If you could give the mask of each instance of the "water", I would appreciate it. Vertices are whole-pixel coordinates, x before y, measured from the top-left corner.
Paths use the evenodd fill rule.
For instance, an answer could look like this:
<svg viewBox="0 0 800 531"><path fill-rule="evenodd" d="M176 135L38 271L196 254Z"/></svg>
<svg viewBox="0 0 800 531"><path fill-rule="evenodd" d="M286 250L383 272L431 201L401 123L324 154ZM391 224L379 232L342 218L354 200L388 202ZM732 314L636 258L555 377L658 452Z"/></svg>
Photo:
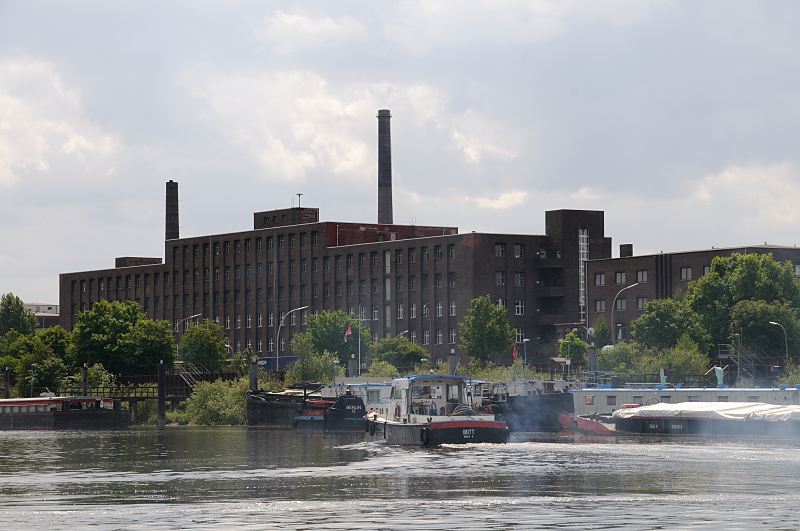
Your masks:
<svg viewBox="0 0 800 531"><path fill-rule="evenodd" d="M123 432L0 432L0 529L259 529L266 528L379 529L495 529L522 528L603 529L797 529L800 525L797 509L800 498L800 441L619 438L528 437L506 445L471 445L436 449L404 448L362 442L359 437L236 428L138 428Z"/></svg>

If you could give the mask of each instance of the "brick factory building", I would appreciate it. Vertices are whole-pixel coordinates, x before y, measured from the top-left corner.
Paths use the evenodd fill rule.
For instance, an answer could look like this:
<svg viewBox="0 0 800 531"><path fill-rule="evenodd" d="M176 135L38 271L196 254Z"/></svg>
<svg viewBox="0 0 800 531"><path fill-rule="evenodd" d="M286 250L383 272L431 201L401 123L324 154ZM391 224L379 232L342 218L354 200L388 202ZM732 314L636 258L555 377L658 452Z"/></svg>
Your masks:
<svg viewBox="0 0 800 531"><path fill-rule="evenodd" d="M507 309L509 322L517 331L518 341L528 338L528 361L543 362L556 353L558 336L572 325L585 319L585 260L611 257L611 240L605 236L603 211L556 210L545 213L545 235L458 233L457 228L393 224L391 206L391 176L388 111L379 111L379 150L378 223L320 221L318 208L292 208L254 213L253 229L240 232L180 238L177 182L169 181L166 186L165 258L119 257L112 269L60 274L61 325L70 330L75 325L78 313L100 300L137 300L149 318L172 321L178 335L186 329L189 320L210 319L222 325L235 352L250 347L265 359L287 354L291 337L304 329L308 314L341 309L363 320L373 339L402 335L428 349L434 361L442 361L451 353L461 354L458 327L471 300L485 294ZM277 345L278 326L285 312L308 305L307 309L292 312L283 323Z"/></svg>
<svg viewBox="0 0 800 531"><path fill-rule="evenodd" d="M629 339L631 322L642 314L644 307L650 300L672 297L680 291L686 291L689 282L709 273L713 257L737 254L771 254L779 263L788 261L793 264L796 276L800 276L800 248L774 245L760 245L653 254L633 256L633 245L624 243L620 248L620 257L591 260L587 263L587 294L589 323L593 324L600 315L604 315L617 340Z"/></svg>

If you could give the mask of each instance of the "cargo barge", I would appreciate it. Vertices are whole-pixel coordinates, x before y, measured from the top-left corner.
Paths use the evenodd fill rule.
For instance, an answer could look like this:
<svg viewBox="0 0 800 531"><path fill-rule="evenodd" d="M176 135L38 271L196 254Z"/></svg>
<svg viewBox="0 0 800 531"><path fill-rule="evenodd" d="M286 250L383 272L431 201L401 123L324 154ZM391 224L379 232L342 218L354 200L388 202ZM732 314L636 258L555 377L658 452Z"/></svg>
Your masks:
<svg viewBox="0 0 800 531"><path fill-rule="evenodd" d="M44 397L9 399L0 399L0 430L64 430L75 429L84 430L107 429L124 429L130 425L130 411L121 408L120 401L109 398L95 397L54 397Z"/></svg>

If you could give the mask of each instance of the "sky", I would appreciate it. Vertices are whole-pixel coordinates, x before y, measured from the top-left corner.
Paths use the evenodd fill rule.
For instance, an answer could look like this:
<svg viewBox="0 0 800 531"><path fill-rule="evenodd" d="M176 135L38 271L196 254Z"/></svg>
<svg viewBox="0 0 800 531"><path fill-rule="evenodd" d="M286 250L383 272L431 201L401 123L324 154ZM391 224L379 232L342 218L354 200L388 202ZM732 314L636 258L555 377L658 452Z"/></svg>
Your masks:
<svg viewBox="0 0 800 531"><path fill-rule="evenodd" d="M114 256L164 256L164 182L179 181L181 233L184 237L252 229L252 212L291 206L301 192L303 206L320 207L322 220L376 222L377 109L391 109L395 223L458 226L460 231L543 234L545 209L603 209L616 256L619 243L633 243L635 254L739 245L800 243L800 3L792 1L549 0L235 1L136 2L0 0L0 293L13 292L27 302L58 302L58 273L113 267Z"/></svg>

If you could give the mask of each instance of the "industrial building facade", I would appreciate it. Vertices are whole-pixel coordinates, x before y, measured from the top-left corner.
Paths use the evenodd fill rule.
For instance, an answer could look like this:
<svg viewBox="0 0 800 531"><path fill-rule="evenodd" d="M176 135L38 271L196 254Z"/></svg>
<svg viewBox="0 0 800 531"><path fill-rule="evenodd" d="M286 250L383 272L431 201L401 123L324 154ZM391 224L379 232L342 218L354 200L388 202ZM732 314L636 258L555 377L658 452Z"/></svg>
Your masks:
<svg viewBox="0 0 800 531"><path fill-rule="evenodd" d="M604 316L616 340L630 339L630 323L642 314L647 303L652 300L671 297L682 291L686 292L689 282L696 280L709 272L712 260L718 256L729 256L733 254L770 254L779 262L792 262L796 276L800 276L800 248L770 245L723 248L633 256L633 248L631 244L620 245L620 257L587 261L586 290L588 303L588 324L593 324L600 315Z"/></svg>
<svg viewBox="0 0 800 531"><path fill-rule="evenodd" d="M456 228L318 221L317 209L298 208L255 213L253 230L236 233L171 239L165 241L165 258L118 258L114 269L62 274L60 278L61 325L71 330L79 313L99 300L137 300L149 318L171 321L180 335L192 320L211 319L223 327L235 352L250 347L262 357L289 354L288 345L293 335L304 329L308 315L322 311L343 310L358 318L374 339L402 335L428 349L436 362L453 353L460 354L458 327L472 298L486 294L507 310L510 324L517 330L518 341L528 337L529 359L542 361L554 353L560 325L581 320L580 255L592 258L609 257L611 241L603 235L603 212L562 210L546 212L546 235L458 233ZM286 312L307 306L286 316L278 339L277 330ZM168 221L171 214L168 183Z"/></svg>

